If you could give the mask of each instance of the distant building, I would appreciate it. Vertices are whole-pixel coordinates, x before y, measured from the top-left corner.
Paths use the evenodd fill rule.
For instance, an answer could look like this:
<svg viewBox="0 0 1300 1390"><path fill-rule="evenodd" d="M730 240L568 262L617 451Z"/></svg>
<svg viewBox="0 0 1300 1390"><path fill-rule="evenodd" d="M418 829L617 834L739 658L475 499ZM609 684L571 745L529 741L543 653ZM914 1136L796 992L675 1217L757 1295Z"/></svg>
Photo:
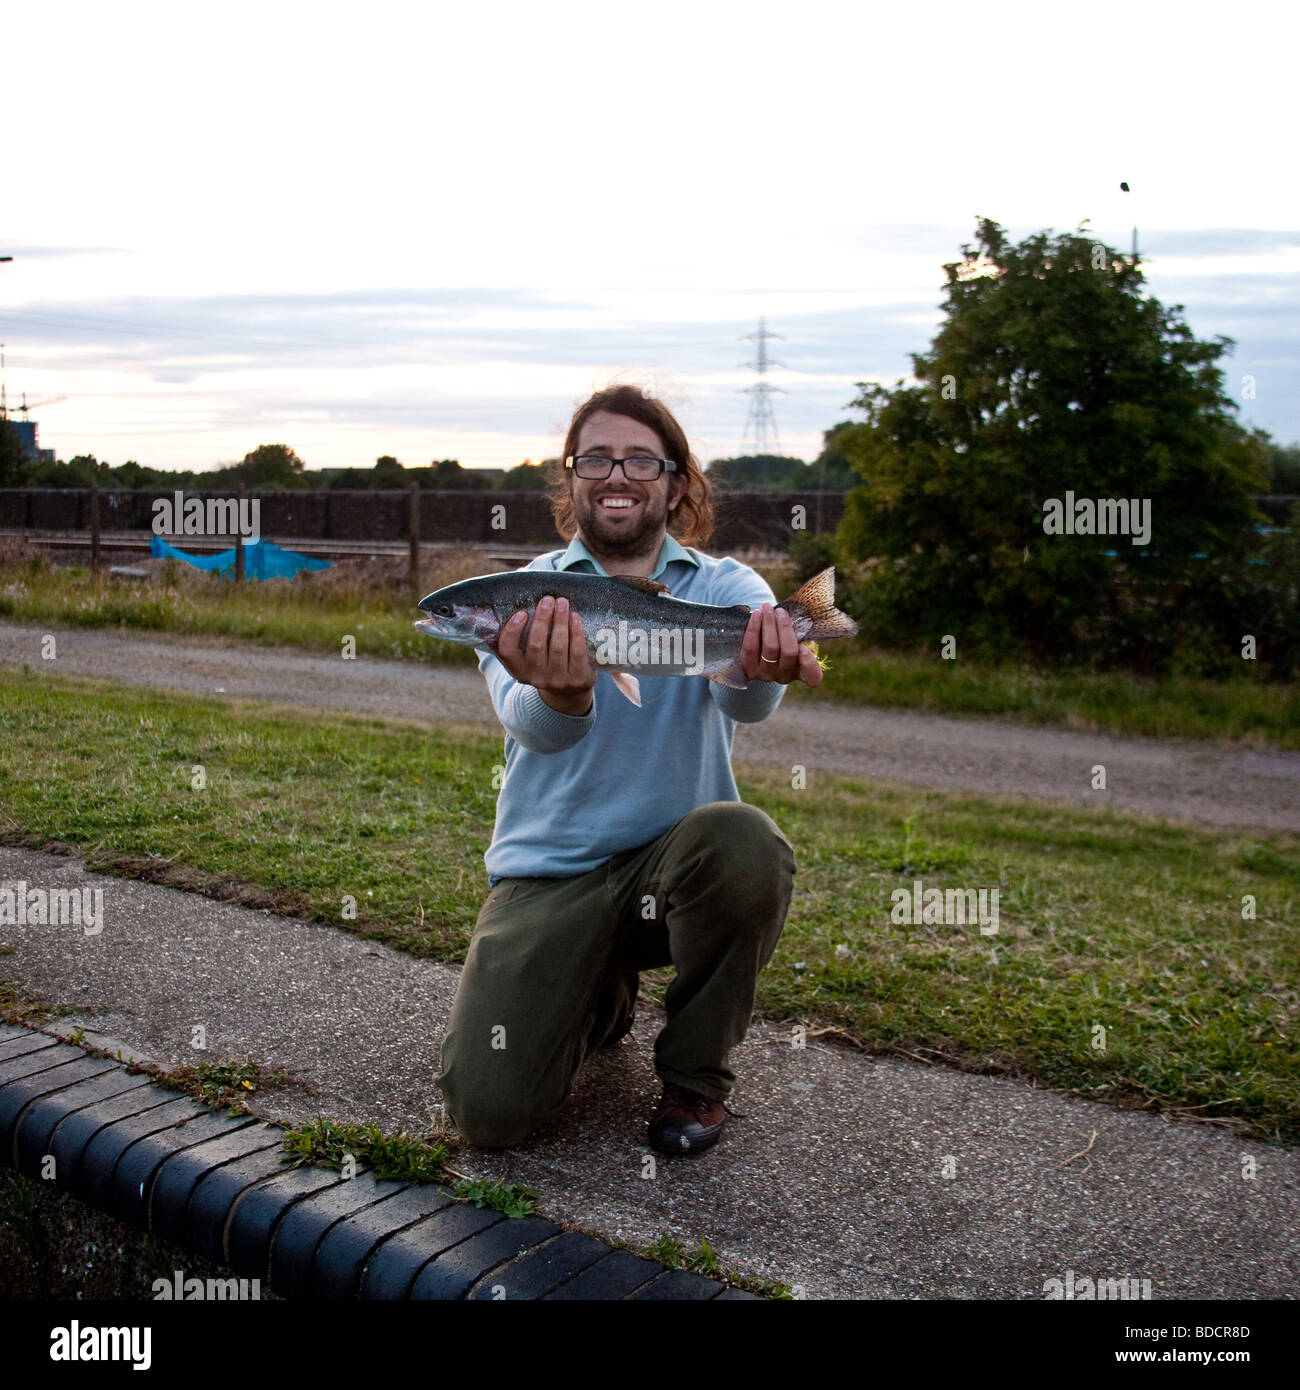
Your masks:
<svg viewBox="0 0 1300 1390"><path fill-rule="evenodd" d="M51 449L40 449L38 439L38 423L27 419L19 420L9 419L8 423L14 428L25 453L33 463L51 463L55 461L55 451Z"/></svg>

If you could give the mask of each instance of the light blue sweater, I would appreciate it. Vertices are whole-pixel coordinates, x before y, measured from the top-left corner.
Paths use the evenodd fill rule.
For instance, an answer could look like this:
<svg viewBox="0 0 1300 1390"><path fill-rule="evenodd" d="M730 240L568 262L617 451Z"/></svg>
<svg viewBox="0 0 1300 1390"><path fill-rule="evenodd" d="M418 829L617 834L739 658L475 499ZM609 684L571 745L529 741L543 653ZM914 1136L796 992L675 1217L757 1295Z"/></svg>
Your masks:
<svg viewBox="0 0 1300 1390"><path fill-rule="evenodd" d="M499 794L493 840L484 858L490 882L515 877L564 877L585 874L619 853L654 841L690 810L715 801L740 801L730 762L735 722L759 722L773 713L784 694L784 685L754 680L742 691L697 677L640 677L642 708L637 708L617 690L608 671L598 670L592 709L584 716L565 715L547 705L536 688L516 681L493 653L482 653L479 658L498 717L505 729L505 775ZM651 577L665 583L676 598L718 605L745 604L753 608L776 598L758 573L731 558L713 558L667 537ZM541 555L523 569L606 573L576 537L566 550Z"/></svg>

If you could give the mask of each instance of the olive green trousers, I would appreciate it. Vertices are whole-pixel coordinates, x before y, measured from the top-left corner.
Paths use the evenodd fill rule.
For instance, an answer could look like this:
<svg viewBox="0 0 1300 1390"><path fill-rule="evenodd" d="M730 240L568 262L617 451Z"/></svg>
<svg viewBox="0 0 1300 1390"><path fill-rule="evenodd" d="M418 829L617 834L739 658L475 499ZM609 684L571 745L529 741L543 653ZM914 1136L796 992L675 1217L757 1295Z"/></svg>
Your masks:
<svg viewBox="0 0 1300 1390"><path fill-rule="evenodd" d="M492 889L477 919L444 1041L438 1082L448 1112L466 1141L484 1147L509 1147L560 1113L587 1053L619 1038L631 1023L641 970L673 964L677 972L664 997L668 1019L654 1046L658 1077L718 1100L726 1100L736 1080L726 1061L751 1022L757 976L777 947L791 899L795 864L792 846L766 813L742 803L716 802L694 809L656 840L576 877L503 879Z"/></svg>

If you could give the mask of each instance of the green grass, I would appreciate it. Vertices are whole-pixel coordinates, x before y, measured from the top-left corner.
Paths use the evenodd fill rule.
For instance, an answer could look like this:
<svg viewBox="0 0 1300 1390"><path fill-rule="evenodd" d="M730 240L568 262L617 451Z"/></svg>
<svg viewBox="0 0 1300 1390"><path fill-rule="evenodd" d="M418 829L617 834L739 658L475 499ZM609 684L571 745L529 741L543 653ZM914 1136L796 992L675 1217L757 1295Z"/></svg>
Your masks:
<svg viewBox="0 0 1300 1390"><path fill-rule="evenodd" d="M176 568L172 584L122 584L79 567L58 568L31 562L20 565L0 563L0 620L77 628L106 628L240 639L259 644L341 652L345 636L353 638L356 654L420 660L433 664L474 665L477 656L468 648L434 640L413 630L419 614L414 596L398 586L349 581L346 573L304 573L291 580L250 581L242 586L218 577ZM440 571L429 571L429 589L451 581ZM451 570L452 578L477 571L462 561ZM485 560L477 572L497 567Z"/></svg>
<svg viewBox="0 0 1300 1390"><path fill-rule="evenodd" d="M1300 684L1268 683L1249 675L1225 682L1181 676L1152 681L1120 672L1098 674L1083 672L1048 673L1021 666L994 667L967 660L952 661L864 649L856 642L822 644L821 654L830 662L823 685L814 692L796 682L787 697L975 716L1003 716L1022 723L1058 724L1088 732L1191 738L1264 747L1300 748Z"/></svg>
<svg viewBox="0 0 1300 1390"><path fill-rule="evenodd" d="M260 1090L278 1089L294 1081L282 1068L267 1074L256 1061L185 1063L168 1069L153 1063L123 1059L120 1049L113 1053L85 1041L85 1029L77 1026L67 1037L66 1042L80 1047L90 1055L125 1062L129 1075L146 1074L159 1086L185 1094L214 1110L224 1110L231 1118L249 1114L248 1096ZM10 981L0 981L0 1021L38 1026L53 1016L75 1012L75 1008L67 1004L56 1005L19 994Z"/></svg>
<svg viewBox="0 0 1300 1390"><path fill-rule="evenodd" d="M786 1026L839 1029L826 1037L979 1070L1005 1070L1090 1096L1247 1127L1277 1142L1300 1138L1300 1063L1295 1040L1300 1002L1300 845L1296 837L1173 825L1116 813L863 784L816 774L801 792L776 772L742 771L742 795L774 816L796 847L800 867L790 916L776 956L760 978L757 1009ZM177 696L39 673L0 681L0 829L14 842L63 841L84 848L92 865L286 910L450 962L461 959L486 887L481 856L491 836L500 738L434 726L307 711L271 711L248 702ZM916 879L931 887L998 887L1000 934L985 938L974 928L895 924L890 893ZM1256 899L1256 920L1242 919L1242 898ZM191 785L198 764L206 770L203 791Z"/></svg>
<svg viewBox="0 0 1300 1390"><path fill-rule="evenodd" d="M779 1281L758 1279L738 1275L721 1264L706 1238L702 1238L698 1248L690 1248L668 1232L661 1232L656 1240L638 1249L637 1253L658 1261L671 1269L681 1269L697 1273L710 1279L724 1279L729 1283L764 1297L780 1301L791 1301L795 1296L796 1289ZM620 1248L629 1248L619 1243Z"/></svg>
<svg viewBox="0 0 1300 1390"><path fill-rule="evenodd" d="M446 1162L454 1146L440 1137L411 1135L406 1133L384 1134L377 1126L336 1123L323 1118L288 1130L283 1141L287 1160L295 1167L306 1164L340 1170L349 1155L357 1166L370 1169L376 1179L392 1179L413 1182L444 1182L447 1176Z"/></svg>
<svg viewBox="0 0 1300 1390"><path fill-rule="evenodd" d="M237 716L219 700L194 700L153 692L129 694L107 683L49 678L44 672L0 680L0 829L19 827L88 848L93 863L113 861L133 876L195 888L250 905L268 905L346 926L417 953L455 959L473 925L483 876L483 832L495 813L492 765L501 758L499 743L482 734L429 733L423 725L286 714Z"/></svg>
<svg viewBox="0 0 1300 1390"><path fill-rule="evenodd" d="M503 1212L506 1216L518 1219L532 1213L538 1195L520 1183L471 1178L448 1165L460 1142L440 1127L426 1135L384 1134L377 1126L339 1123L322 1118L287 1131L284 1140L286 1159L295 1167L305 1164L342 1170L349 1157L358 1168L365 1166L376 1178L421 1183L448 1183L455 1180L454 1190L459 1200Z"/></svg>
<svg viewBox="0 0 1300 1390"><path fill-rule="evenodd" d="M503 1212L508 1218L517 1219L532 1214L535 1210L536 1193L520 1183L479 1179L460 1179L455 1190L460 1198L480 1208L489 1208Z"/></svg>
<svg viewBox="0 0 1300 1390"><path fill-rule="evenodd" d="M0 1022L38 1027L58 1015L74 1012L70 1005L55 1006L37 997L13 980L0 978ZM10 954L10 951L0 951L0 954Z"/></svg>
<svg viewBox="0 0 1300 1390"><path fill-rule="evenodd" d="M166 1068L145 1064L135 1064L127 1069L133 1073L145 1072L157 1083L167 1088L183 1092L203 1104L233 1116L250 1114L246 1098L259 1090L276 1089L289 1083L291 1079L283 1070L265 1075L257 1062L205 1062ZM106 1052L93 1048L89 1050L107 1056ZM75 1035L71 1040L80 1043L81 1038Z"/></svg>
<svg viewBox="0 0 1300 1390"><path fill-rule="evenodd" d="M916 709L970 716L1004 716L1020 722L1060 724L1085 731L1182 737L1300 749L1300 683L1267 683L1248 673L1226 683L1180 676L1151 681L1122 673L1042 672L1020 666L995 667L964 659L951 661L872 649L855 639L823 644L823 654L831 665L824 683L814 692L796 682L787 698ZM414 599L400 586L370 581L345 569L241 586L178 568L170 585L124 586L77 568L55 568L37 559L20 562L0 556L0 619L58 627L113 628L241 639L261 644L341 653L344 637L352 637L358 654L470 667L477 659L471 649L416 633ZM486 556L469 549L446 556L423 577L426 589L495 567ZM788 591L788 569L764 571L778 594Z"/></svg>
<svg viewBox="0 0 1300 1390"><path fill-rule="evenodd" d="M708 1245L706 1237L702 1239L698 1250L689 1250L678 1240L666 1232L660 1234L658 1239L647 1247L647 1254L673 1269L688 1269L709 1277L716 1276L718 1265L716 1255Z"/></svg>
<svg viewBox="0 0 1300 1390"><path fill-rule="evenodd" d="M372 1171L377 1179L446 1184L454 1180L453 1192L460 1201L501 1212L509 1219L518 1219L537 1213L538 1194L520 1182L470 1177L451 1167L448 1161L460 1143L439 1129L427 1135L385 1134L373 1125L338 1124L323 1118L287 1131L284 1138L285 1160L295 1167L307 1164L341 1170L347 1156ZM766 1297L790 1299L790 1287L776 1281L754 1279L719 1261L705 1239L698 1250L688 1250L665 1232L655 1243L643 1245L616 1239L607 1242L615 1247L654 1259L674 1269L687 1268ZM576 1228L604 1243L605 1233Z"/></svg>
<svg viewBox="0 0 1300 1390"><path fill-rule="evenodd" d="M385 1134L373 1125L338 1124L323 1118L285 1132L285 1158L295 1167L307 1164L341 1170L347 1154L359 1165L370 1169L377 1179L449 1184L458 1199L477 1207L500 1211L510 1220L537 1214L538 1194L520 1182L471 1177L458 1173L448 1162L459 1143L439 1130L427 1135ZM789 1287L776 1281L752 1279L719 1261L704 1239L699 1250L687 1250L665 1232L656 1243L642 1246L614 1239L613 1248L631 1250L675 1269L687 1268L767 1297L789 1299ZM607 1240L602 1232L588 1231L598 1240Z"/></svg>

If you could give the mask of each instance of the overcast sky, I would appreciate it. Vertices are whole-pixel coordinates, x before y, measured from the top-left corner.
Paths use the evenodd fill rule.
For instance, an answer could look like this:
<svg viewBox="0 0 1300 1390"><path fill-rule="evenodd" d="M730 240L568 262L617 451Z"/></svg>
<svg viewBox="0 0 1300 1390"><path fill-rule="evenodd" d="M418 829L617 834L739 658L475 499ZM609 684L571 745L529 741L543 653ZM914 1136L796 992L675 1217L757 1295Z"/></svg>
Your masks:
<svg viewBox="0 0 1300 1390"><path fill-rule="evenodd" d="M1248 424L1300 441L1300 203L1293 178L1295 6L1133 2L1124 6L821 3L497 4L389 3L43 4L5 11L3 101L8 163L0 212L0 322L9 402L67 397L33 412L46 448L162 467L215 467L267 442L287 442L312 466L368 465L387 452L414 466L445 457L490 467L556 454L574 404L615 377L651 386L670 401L704 460L740 452L758 316L767 316L782 450L811 460L864 379L893 384L939 326L943 270L988 215L1015 237L1079 225L1124 250L1136 221L1152 294L1183 311L1197 337L1233 336L1238 346L1222 363Z"/></svg>

